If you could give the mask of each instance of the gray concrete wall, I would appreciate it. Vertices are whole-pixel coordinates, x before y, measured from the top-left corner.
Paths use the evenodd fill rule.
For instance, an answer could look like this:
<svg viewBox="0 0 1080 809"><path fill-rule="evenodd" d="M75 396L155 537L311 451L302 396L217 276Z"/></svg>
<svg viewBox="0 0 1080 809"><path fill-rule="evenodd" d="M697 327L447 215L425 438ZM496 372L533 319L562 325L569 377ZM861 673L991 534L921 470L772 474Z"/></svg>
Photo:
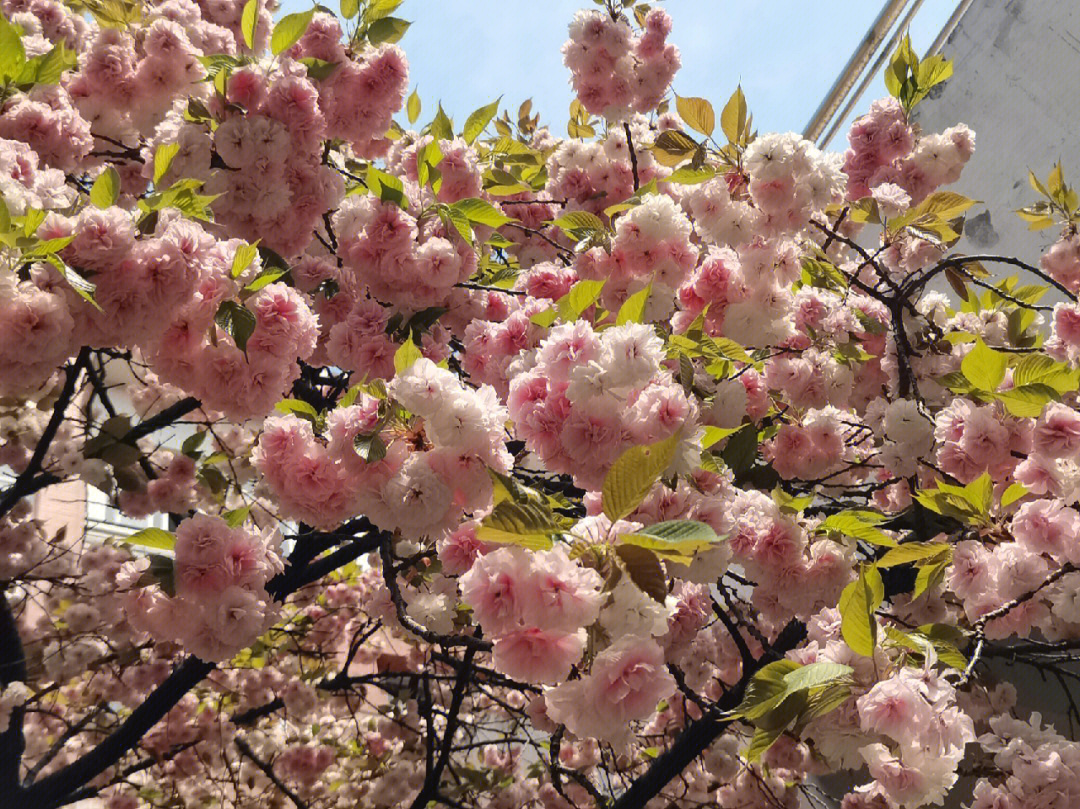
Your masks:
<svg viewBox="0 0 1080 809"><path fill-rule="evenodd" d="M940 51L955 62L955 74L914 110L915 120L927 131L938 131L962 121L976 132L976 152L955 189L987 203L970 211L965 234L957 249L965 253L992 252L1013 255L1033 263L1058 234L1055 228L1032 233L1013 211L1038 199L1026 180L1029 167L1043 181L1059 158L1064 162L1066 182L1080 188L1080 0L974 0Z"/></svg>

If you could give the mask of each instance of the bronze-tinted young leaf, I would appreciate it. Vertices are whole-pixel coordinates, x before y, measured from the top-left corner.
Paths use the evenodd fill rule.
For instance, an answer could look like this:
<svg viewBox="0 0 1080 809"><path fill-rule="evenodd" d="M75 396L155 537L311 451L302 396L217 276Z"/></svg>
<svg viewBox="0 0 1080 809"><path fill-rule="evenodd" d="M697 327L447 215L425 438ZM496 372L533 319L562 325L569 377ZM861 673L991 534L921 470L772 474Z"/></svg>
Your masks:
<svg viewBox="0 0 1080 809"><path fill-rule="evenodd" d="M659 603L664 603L667 593L667 580L659 560L655 553L645 548L634 545L621 545L616 548L616 552L632 582L640 589Z"/></svg>

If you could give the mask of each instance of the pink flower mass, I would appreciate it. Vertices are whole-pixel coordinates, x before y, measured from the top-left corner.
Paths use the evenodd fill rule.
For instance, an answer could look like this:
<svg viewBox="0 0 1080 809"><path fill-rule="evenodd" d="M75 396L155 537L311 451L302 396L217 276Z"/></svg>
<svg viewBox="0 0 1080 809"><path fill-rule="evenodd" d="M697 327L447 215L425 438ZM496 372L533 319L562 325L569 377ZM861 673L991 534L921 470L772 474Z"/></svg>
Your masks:
<svg viewBox="0 0 1080 809"><path fill-rule="evenodd" d="M759 132L741 87L729 99L683 96L678 46L738 19L688 21L638 0L604 0L572 17L561 53L574 96L565 136L527 102L513 110L501 99L466 115L421 98L399 42L410 24L425 26L425 4L364 0L291 11L254 0L0 0L0 760L2 809L343 809L676 809L835 806L845 809L1070 809L1080 804L1076 663L1080 636L1080 218L1074 165L1033 166L1020 215L1036 232L1051 229L1041 256L964 255L964 219L982 214L959 181L977 161L975 133L961 123L933 132L917 109L955 69L941 53L920 58L905 37L889 62L885 97L854 121L841 154L793 133Z"/></svg>

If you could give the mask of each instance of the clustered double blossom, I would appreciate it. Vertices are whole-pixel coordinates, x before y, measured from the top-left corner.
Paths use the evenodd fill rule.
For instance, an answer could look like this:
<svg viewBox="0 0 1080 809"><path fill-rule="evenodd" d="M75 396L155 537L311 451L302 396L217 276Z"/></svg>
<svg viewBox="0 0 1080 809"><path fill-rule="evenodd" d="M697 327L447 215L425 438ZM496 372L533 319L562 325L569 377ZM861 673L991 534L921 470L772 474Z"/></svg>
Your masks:
<svg viewBox="0 0 1080 809"><path fill-rule="evenodd" d="M144 733L58 798L100 797L106 808L347 806L592 807L645 783L647 807L794 806L815 776L861 772L842 809L909 809L943 802L972 762L975 809L1073 806L1080 798L1080 751L983 670L986 657L1005 654L1056 677L1080 635L1080 338L1078 205L1059 173L1046 193L1065 227L1037 265L1018 265L1060 296L1039 306L1044 290L948 254L970 200L949 190L975 151L968 127L921 133L901 99L878 100L852 127L847 154L828 154L797 134L758 134L723 112L724 147L695 107L665 105L680 61L667 12L626 2L575 15L563 54L577 98L570 137L479 109L459 133L444 113L415 131L395 122L409 84L394 1L370 0L339 19L321 8L273 23L272 4L217 0L69 5L49 0L3 0L4 79L0 113L0 460L17 478L0 495L0 754L25 748L11 794L33 802L124 725L156 710ZM57 527L28 497L67 479L81 479L132 519L168 513L173 527L97 544ZM658 785L665 749L690 764ZM967 296L961 303L935 286L945 273ZM180 689L198 659L217 668Z"/></svg>

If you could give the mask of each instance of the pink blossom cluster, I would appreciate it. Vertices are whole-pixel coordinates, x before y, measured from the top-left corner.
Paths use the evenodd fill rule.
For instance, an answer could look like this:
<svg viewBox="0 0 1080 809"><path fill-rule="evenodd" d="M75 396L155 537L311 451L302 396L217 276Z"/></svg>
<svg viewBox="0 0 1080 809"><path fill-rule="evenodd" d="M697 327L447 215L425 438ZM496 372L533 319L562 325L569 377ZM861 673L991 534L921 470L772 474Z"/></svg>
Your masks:
<svg viewBox="0 0 1080 809"><path fill-rule="evenodd" d="M565 725L569 731L580 737L593 737L606 741L618 742L626 740L632 732L630 723L652 717L660 700L670 697L676 690L675 680L666 668L663 651L654 640L626 635L598 654L592 663L589 673L575 680L570 680L546 691L544 697L547 715L551 720Z"/></svg>
<svg viewBox="0 0 1080 809"><path fill-rule="evenodd" d="M327 415L326 436L316 436L309 421L293 416L267 418L252 461L280 502L282 513L319 527L332 527L361 512L385 530L399 530L411 538L434 537L457 526L463 514L490 506L491 484L487 469L508 472L512 463L504 444L505 412L491 387L467 388L453 374L423 357L394 379L388 392L417 422L380 433L379 400L362 393L356 404L339 408ZM366 436L385 442L385 457L368 461L356 452L356 439Z"/></svg>
<svg viewBox="0 0 1080 809"><path fill-rule="evenodd" d="M681 62L678 48L666 42L672 26L671 17L663 10L655 7L646 15L643 32L635 34L625 18L612 19L597 11L578 11L570 25L570 39L562 46L564 64L570 69L575 92L583 107L589 112L617 120L625 119L630 112L647 113L657 107L663 99Z"/></svg>
<svg viewBox="0 0 1080 809"><path fill-rule="evenodd" d="M1025 471L1033 472L1032 477L1037 477L1038 462L1033 457L1021 462L1013 453L1025 457L1032 449L1031 422L1010 416L998 404L978 405L966 398L957 397L935 417L935 438L937 442L937 462L943 471L964 483L970 483L986 471L996 480L1014 475L1021 481L1029 479Z"/></svg>
<svg viewBox="0 0 1080 809"><path fill-rule="evenodd" d="M782 621L786 615L811 616L836 602L843 588L852 577L851 549L825 539L815 539L790 515L786 513L764 492L737 490L729 506L733 529L729 542L734 562L743 566L757 583L751 598L752 603L771 621Z"/></svg>
<svg viewBox="0 0 1080 809"><path fill-rule="evenodd" d="M605 281L600 300L605 307L615 312L627 297L651 284L643 320L651 321L670 315L674 293L687 279L698 261L697 251L691 241L693 229L689 220L670 197L660 194L648 195L642 202L617 219L610 250L595 247L580 255L574 265L580 278Z"/></svg>
<svg viewBox="0 0 1080 809"><path fill-rule="evenodd" d="M1076 742L1061 735L1052 725L1044 724L1041 714L1034 712L1026 720L1003 714L989 718L990 731L978 737L979 744L993 756L993 763L1002 774L990 778L982 777L975 785L971 809L998 809L1002 807L1065 807L1080 799L1080 751Z"/></svg>
<svg viewBox="0 0 1080 809"><path fill-rule="evenodd" d="M357 156L371 158L383 155L391 144L386 138L392 115L402 108L408 83L408 65L403 51L395 45L383 44L363 50L352 59L342 44L343 34L337 18L321 12L316 14L293 52L295 58L313 57L337 66L329 75L319 83L319 105L326 122L326 137L347 141Z"/></svg>
<svg viewBox="0 0 1080 809"><path fill-rule="evenodd" d="M847 198L854 201L870 195L873 189L884 184L893 184L908 195L911 203L918 203L938 187L956 182L962 169L974 152L974 133L962 124L946 129L943 133L923 135L917 138L908 123L903 109L897 99L890 98L873 102L869 113L857 119L848 136L850 147L845 155L844 170L848 177ZM895 193L888 200L897 199Z"/></svg>
<svg viewBox="0 0 1080 809"><path fill-rule="evenodd" d="M572 474L578 485L588 489L599 489L607 469L628 446L662 440L683 429L688 439L692 435L697 406L660 366L664 358L662 342L648 325L629 323L597 332L584 321L555 326L536 349L529 367L523 368L511 381L507 405L516 433L550 470Z"/></svg>
<svg viewBox="0 0 1080 809"><path fill-rule="evenodd" d="M598 573L570 560L561 548L531 554L519 548L501 548L479 557L460 581L462 599L469 605L488 638L494 640L493 659L495 669L512 678L531 683L554 684L565 680L584 652L585 630L598 618L603 599L600 590L602 582Z"/></svg>
<svg viewBox="0 0 1080 809"><path fill-rule="evenodd" d="M1040 267L1055 280L1063 285L1075 294L1080 290L1080 234L1066 232L1044 252L1040 260Z"/></svg>
<svg viewBox="0 0 1080 809"><path fill-rule="evenodd" d="M127 617L135 628L161 640L173 640L204 661L219 661L228 659L247 646L277 621L278 609L265 588L268 581L284 569L271 537L257 535L241 527L232 528L220 518L198 514L181 522L176 531L175 560L175 596L169 597L156 586L131 591L126 606Z"/></svg>
<svg viewBox="0 0 1080 809"><path fill-rule="evenodd" d="M560 141L548 161L548 181L544 191L550 198L571 200L582 209L599 215L606 209L630 197L635 192L633 167L625 132L614 128L601 142L590 142L574 139ZM650 151L637 146L635 150L639 183L647 183L653 179L662 180L663 171ZM636 145L645 144L653 134L636 119L630 126ZM529 216L533 206L513 206L513 214ZM525 224L535 227L538 223L523 220Z"/></svg>
<svg viewBox="0 0 1080 809"><path fill-rule="evenodd" d="M331 217L339 242L338 253L345 266L344 280L359 290L364 290L378 301L413 311L443 303L453 286L466 280L476 271L477 257L471 246L445 229L438 217L428 218L422 223L396 204L365 195L347 197Z"/></svg>

